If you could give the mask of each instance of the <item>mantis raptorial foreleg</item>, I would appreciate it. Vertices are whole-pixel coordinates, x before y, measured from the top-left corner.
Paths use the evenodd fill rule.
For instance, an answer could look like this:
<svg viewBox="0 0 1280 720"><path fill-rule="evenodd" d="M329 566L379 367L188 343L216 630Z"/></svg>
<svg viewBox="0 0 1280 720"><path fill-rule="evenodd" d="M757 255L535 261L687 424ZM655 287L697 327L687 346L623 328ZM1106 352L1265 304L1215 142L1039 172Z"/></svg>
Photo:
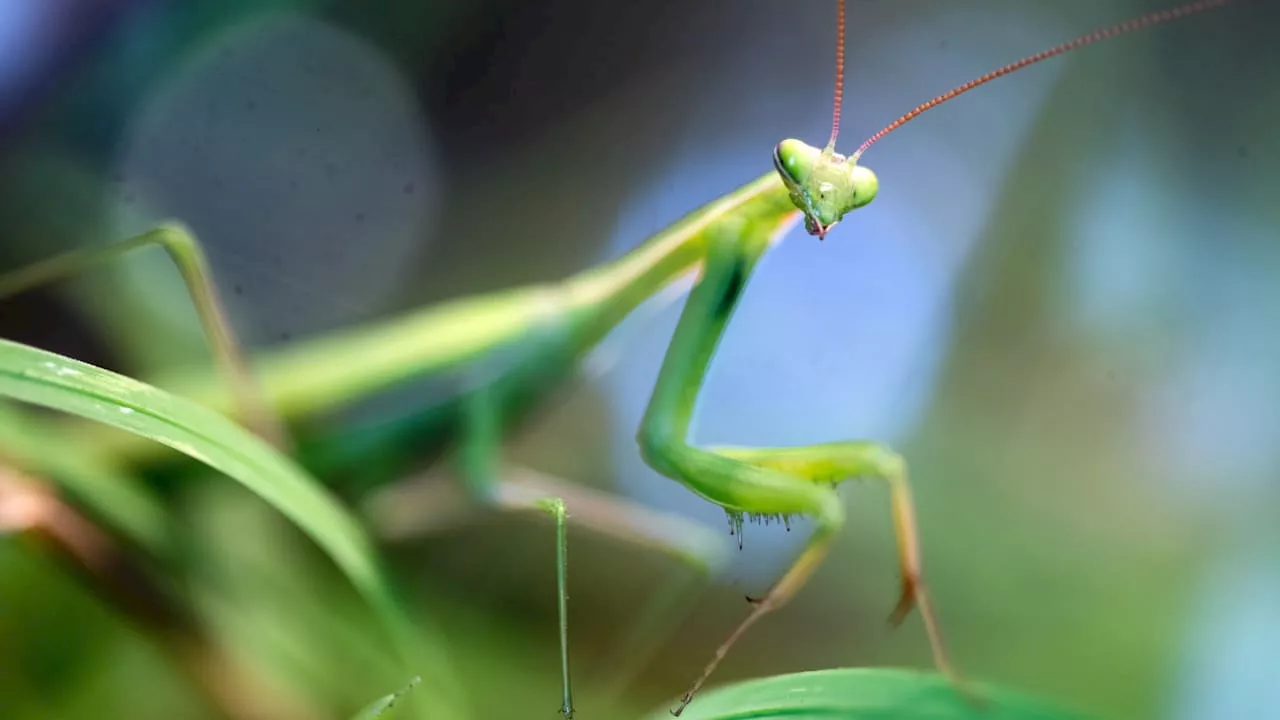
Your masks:
<svg viewBox="0 0 1280 720"><path fill-rule="evenodd" d="M726 509L732 518L747 514L771 516L804 515L816 519L817 530L796 562L765 597L755 602L751 612L721 647L674 712L679 715L737 639L762 616L782 606L800 589L821 561L844 522L845 512L833 485L851 477L874 477L890 482L903 576L902 594L892 617L899 622L913 606L921 606L939 669L953 675L923 582L918 539L904 464L898 455L874 443L843 442L792 448L696 448L687 442L696 399L715 351L755 265L767 245L767 238L748 229L727 227L711 239L703 275L689 297L661 371L639 435L643 455L652 467Z"/></svg>
<svg viewBox="0 0 1280 720"><path fill-rule="evenodd" d="M48 283L64 279L116 259L132 251L154 246L162 247L179 270L200 319L202 330L211 348L215 362L231 392L244 424L272 444L283 449L289 446L288 436L276 412L268 404L244 357L243 351L229 322L200 243L189 230L179 224L166 224L128 239L102 247L71 251L12 272L0 277L0 300Z"/></svg>

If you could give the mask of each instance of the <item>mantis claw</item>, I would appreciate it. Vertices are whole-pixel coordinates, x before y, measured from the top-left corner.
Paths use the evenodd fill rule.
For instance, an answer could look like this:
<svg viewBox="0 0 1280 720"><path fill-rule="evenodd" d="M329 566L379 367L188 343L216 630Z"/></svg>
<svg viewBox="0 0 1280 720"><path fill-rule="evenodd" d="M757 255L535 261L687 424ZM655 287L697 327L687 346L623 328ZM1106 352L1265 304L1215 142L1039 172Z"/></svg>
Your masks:
<svg viewBox="0 0 1280 720"><path fill-rule="evenodd" d="M684 710L692 700L693 692L687 692L681 697L681 702L677 708L669 711L673 717L680 717Z"/></svg>
<svg viewBox="0 0 1280 720"><path fill-rule="evenodd" d="M895 628L899 626L910 612L917 606L919 594L922 590L919 579L908 576L904 576L902 583L902 588L900 596L888 619L888 623Z"/></svg>

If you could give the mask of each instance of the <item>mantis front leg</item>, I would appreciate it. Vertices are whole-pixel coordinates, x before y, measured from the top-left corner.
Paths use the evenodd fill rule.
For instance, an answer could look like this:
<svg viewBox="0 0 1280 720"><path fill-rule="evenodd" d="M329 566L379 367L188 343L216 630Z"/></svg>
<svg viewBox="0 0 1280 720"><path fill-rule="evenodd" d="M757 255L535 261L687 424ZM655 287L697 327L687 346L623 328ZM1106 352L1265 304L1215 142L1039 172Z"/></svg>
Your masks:
<svg viewBox="0 0 1280 720"><path fill-rule="evenodd" d="M903 460L894 452L871 442L840 442L792 448L700 448L688 445L687 437L696 399L712 357L758 259L767 247L767 240L747 227L726 223L710 240L702 278L690 295L671 344L638 437L643 456L652 467L735 515L808 515L817 521L817 530L795 563L762 599L754 600L750 614L722 645L673 713L678 717L738 638L762 616L783 606L801 588L825 556L845 520L844 508L833 486L851 476L884 479L891 488L902 575L902 593L890 619L897 623L916 605L922 611L939 671L955 679L923 581L915 518Z"/></svg>

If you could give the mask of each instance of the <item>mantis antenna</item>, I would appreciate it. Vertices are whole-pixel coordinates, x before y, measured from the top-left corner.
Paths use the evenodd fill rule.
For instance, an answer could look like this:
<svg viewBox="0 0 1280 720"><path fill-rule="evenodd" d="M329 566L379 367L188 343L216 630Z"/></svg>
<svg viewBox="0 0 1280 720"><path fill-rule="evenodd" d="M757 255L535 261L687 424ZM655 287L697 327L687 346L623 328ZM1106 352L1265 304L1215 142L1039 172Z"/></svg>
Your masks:
<svg viewBox="0 0 1280 720"><path fill-rule="evenodd" d="M831 135L825 151L833 154L839 130L842 103L845 59L845 13L846 7L845 0L838 0L836 64Z"/></svg>
<svg viewBox="0 0 1280 720"><path fill-rule="evenodd" d="M854 163L870 147L885 136L921 114L960 95L995 79L1039 62L1081 47L1151 26L1228 5L1235 0L1198 0L1172 8L1155 11L1103 28L1098 29L1069 41L1004 66L937 96L904 114L863 142L849 159ZM843 56L843 18L844 0L840 0L840 37L838 55ZM838 119L840 94L837 90L836 115ZM842 73L837 75L838 84Z"/></svg>
<svg viewBox="0 0 1280 720"><path fill-rule="evenodd" d="M1034 64L1096 42L1228 5L1235 0L1198 0L1167 9L1150 12L1110 26L1098 29L1056 46L1001 67L933 98L907 112L868 138L848 158L834 152L842 105L845 21L845 0L838 0L837 33L837 62L831 139L821 151L799 140L785 139L774 150L774 163L795 204L804 214L806 230L820 239L849 212L871 202L878 192L878 180L871 170L856 163L867 150L888 134L925 112L995 79Z"/></svg>

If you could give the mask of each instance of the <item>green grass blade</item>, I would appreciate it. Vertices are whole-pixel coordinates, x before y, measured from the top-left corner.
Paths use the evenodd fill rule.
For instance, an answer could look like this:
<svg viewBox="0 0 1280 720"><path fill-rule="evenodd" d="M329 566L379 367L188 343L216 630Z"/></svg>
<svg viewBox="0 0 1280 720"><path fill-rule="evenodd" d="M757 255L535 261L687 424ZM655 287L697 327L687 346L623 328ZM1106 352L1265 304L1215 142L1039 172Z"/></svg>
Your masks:
<svg viewBox="0 0 1280 720"><path fill-rule="evenodd" d="M680 720L763 720L777 718L792 720L963 720L1062 720L1083 718L1034 698L1008 690L985 686L976 688L986 700L983 706L973 704L957 691L941 675L894 669L859 669L849 668L787 674L732 684L707 691L695 698L682 715ZM650 720L670 719L669 708L661 708L650 715Z"/></svg>
<svg viewBox="0 0 1280 720"><path fill-rule="evenodd" d="M229 419L193 402L132 379L64 356L0 339L0 395L107 424L169 446L232 477L280 511L307 533L334 561L377 612L404 661L429 674L434 683L432 699L458 698L448 664L439 658L427 658L425 646L416 640L416 631L393 594L379 564L373 544L361 524L322 485L285 456ZM448 708L450 717L462 717L457 706Z"/></svg>

